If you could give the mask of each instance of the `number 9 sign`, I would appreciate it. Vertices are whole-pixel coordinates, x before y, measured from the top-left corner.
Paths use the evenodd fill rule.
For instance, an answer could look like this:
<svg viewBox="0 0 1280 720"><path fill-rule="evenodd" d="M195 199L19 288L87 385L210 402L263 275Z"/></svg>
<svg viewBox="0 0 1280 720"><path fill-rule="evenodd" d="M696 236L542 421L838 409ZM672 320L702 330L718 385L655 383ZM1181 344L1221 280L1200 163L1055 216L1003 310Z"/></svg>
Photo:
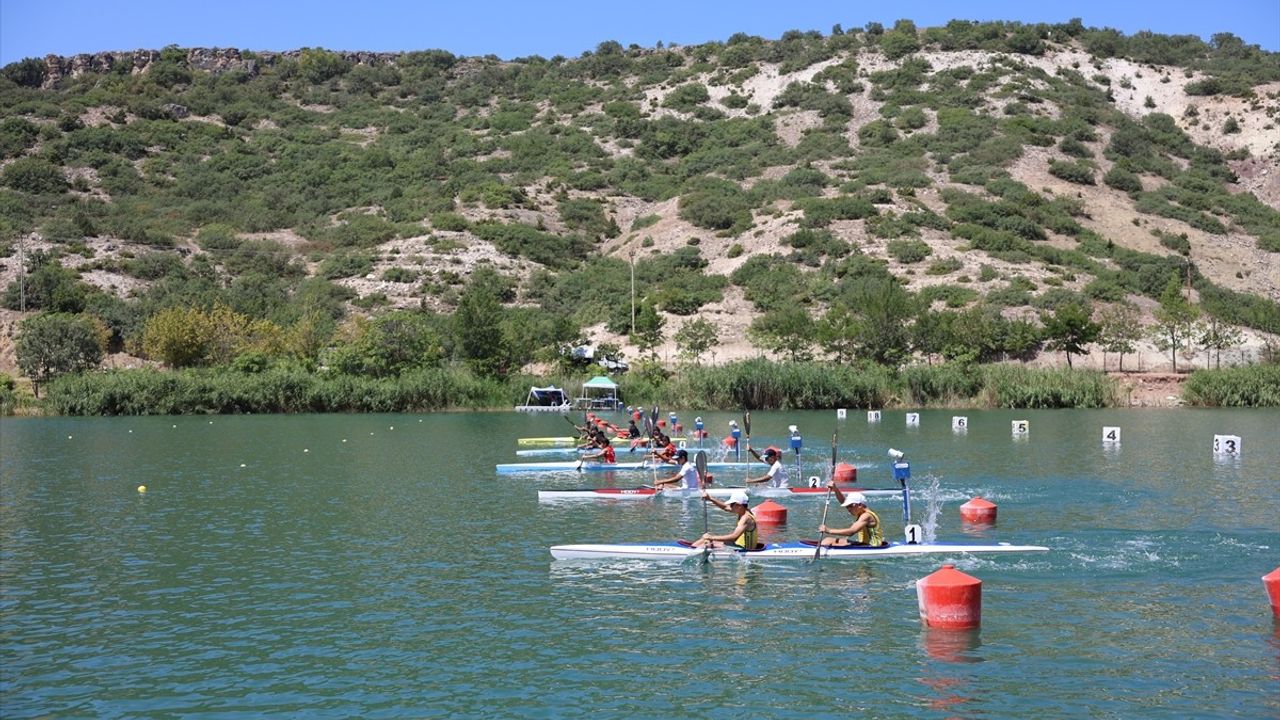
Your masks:
<svg viewBox="0 0 1280 720"><path fill-rule="evenodd" d="M1241 437L1232 435L1215 435L1213 441L1213 453L1216 455L1224 455L1237 456L1241 454L1242 446Z"/></svg>

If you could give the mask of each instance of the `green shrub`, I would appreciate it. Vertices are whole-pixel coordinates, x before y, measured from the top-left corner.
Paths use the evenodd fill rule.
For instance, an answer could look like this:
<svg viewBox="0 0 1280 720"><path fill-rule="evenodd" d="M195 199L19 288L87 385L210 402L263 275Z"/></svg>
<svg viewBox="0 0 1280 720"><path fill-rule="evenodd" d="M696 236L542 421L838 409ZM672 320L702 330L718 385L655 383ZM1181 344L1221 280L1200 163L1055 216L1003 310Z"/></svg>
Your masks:
<svg viewBox="0 0 1280 720"><path fill-rule="evenodd" d="M333 254L322 261L317 271L320 277L328 279L334 279L363 276L373 271L374 259L369 253L348 251Z"/></svg>
<svg viewBox="0 0 1280 720"><path fill-rule="evenodd" d="M52 194L66 192L67 183L62 171L59 167L42 158L24 157L16 160L6 166L0 176L0 182L13 189L34 194Z"/></svg>
<svg viewBox="0 0 1280 720"><path fill-rule="evenodd" d="M1183 388L1183 400L1191 405L1213 407L1280 407L1280 365L1257 365L1253 366L1218 370L1197 370L1192 373Z"/></svg>
<svg viewBox="0 0 1280 720"><path fill-rule="evenodd" d="M891 240L887 246L888 254L904 264L911 264L922 261L932 253L930 246L923 241L911 239Z"/></svg>
<svg viewBox="0 0 1280 720"><path fill-rule="evenodd" d="M1094 168L1087 163L1052 160L1049 164L1049 172L1056 177L1076 184L1089 185L1095 184Z"/></svg>

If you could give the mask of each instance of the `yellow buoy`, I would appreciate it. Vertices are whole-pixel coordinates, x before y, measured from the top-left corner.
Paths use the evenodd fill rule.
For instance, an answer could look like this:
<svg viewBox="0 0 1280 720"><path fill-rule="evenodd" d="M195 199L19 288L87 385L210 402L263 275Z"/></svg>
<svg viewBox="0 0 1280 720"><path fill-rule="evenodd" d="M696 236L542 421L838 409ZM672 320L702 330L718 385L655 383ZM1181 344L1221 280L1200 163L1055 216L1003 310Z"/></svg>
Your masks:
<svg viewBox="0 0 1280 720"><path fill-rule="evenodd" d="M145 485L139 485L137 489L138 493L145 493L147 489Z"/></svg>

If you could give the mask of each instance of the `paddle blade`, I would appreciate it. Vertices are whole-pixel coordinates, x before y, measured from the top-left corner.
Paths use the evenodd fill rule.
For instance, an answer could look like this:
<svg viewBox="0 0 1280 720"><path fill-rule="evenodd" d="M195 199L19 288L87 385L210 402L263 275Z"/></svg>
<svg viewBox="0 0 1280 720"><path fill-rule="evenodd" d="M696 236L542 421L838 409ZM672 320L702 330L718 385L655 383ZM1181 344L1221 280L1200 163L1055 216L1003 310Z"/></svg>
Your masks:
<svg viewBox="0 0 1280 720"><path fill-rule="evenodd" d="M834 480L834 473L837 462L838 450L838 443L837 439L838 431L833 433L831 450L832 448L831 457L831 479Z"/></svg>
<svg viewBox="0 0 1280 720"><path fill-rule="evenodd" d="M695 466L697 470L701 484L705 487L706 483L707 463L707 453L700 449L695 456Z"/></svg>
<svg viewBox="0 0 1280 720"><path fill-rule="evenodd" d="M751 433L751 419L750 410L744 412L743 417L743 428L746 435L749 440Z"/></svg>

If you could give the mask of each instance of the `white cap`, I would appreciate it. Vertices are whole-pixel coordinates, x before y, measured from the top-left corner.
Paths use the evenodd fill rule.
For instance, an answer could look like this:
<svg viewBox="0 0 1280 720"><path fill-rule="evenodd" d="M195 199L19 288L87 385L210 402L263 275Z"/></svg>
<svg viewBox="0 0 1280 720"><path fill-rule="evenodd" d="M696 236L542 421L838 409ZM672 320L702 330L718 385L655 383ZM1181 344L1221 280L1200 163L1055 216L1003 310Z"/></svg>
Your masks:
<svg viewBox="0 0 1280 720"><path fill-rule="evenodd" d="M749 497L745 492L737 491L730 495L727 501L728 504L739 504L745 506L749 506Z"/></svg>
<svg viewBox="0 0 1280 720"><path fill-rule="evenodd" d="M867 505L865 496L859 492L853 492L845 495L845 498L841 504L845 507L848 507L855 504L859 504L865 506Z"/></svg>

